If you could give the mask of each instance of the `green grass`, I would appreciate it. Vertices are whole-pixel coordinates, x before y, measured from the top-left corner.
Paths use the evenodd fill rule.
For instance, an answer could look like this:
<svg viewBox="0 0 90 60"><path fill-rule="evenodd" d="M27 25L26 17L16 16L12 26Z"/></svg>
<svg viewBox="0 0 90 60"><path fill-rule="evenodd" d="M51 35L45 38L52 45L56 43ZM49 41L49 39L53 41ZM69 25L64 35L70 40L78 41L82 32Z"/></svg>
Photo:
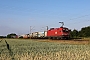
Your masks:
<svg viewBox="0 0 90 60"><path fill-rule="evenodd" d="M82 39L86 40L90 40L90 37L85 38L85 37Z"/></svg>
<svg viewBox="0 0 90 60"><path fill-rule="evenodd" d="M26 39L6 39L6 40L8 43L10 47L11 51L8 50L6 44L4 40L0 42L0 60L89 60L90 58L90 45L77 45L73 44L75 45L69 44L60 43L50 42L43 42Z"/></svg>

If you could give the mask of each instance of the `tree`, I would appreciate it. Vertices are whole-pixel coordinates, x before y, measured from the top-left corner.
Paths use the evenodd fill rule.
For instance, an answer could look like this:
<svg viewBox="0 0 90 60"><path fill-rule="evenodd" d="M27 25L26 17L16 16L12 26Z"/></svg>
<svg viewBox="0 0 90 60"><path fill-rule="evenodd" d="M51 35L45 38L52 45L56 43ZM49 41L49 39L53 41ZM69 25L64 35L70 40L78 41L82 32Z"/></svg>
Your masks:
<svg viewBox="0 0 90 60"><path fill-rule="evenodd" d="M17 35L14 33L10 33L12 34L8 34L7 37L8 38L16 38Z"/></svg>
<svg viewBox="0 0 90 60"><path fill-rule="evenodd" d="M0 36L0 38L6 38L6 36Z"/></svg>
<svg viewBox="0 0 90 60"><path fill-rule="evenodd" d="M75 38L79 37L78 36L78 32L75 28L74 30L70 32L70 37Z"/></svg>
<svg viewBox="0 0 90 60"><path fill-rule="evenodd" d="M84 27L80 30L82 31L79 31L79 36L82 37L90 37L90 26L86 27Z"/></svg>

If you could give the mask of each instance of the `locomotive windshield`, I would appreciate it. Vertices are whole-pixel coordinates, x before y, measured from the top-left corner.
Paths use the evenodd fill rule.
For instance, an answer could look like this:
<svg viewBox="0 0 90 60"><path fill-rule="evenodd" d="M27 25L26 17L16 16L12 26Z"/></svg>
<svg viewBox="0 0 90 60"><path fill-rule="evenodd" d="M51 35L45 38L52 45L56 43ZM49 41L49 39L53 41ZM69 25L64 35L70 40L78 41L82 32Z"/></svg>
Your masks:
<svg viewBox="0 0 90 60"><path fill-rule="evenodd" d="M63 32L69 32L69 30L67 29L63 29Z"/></svg>

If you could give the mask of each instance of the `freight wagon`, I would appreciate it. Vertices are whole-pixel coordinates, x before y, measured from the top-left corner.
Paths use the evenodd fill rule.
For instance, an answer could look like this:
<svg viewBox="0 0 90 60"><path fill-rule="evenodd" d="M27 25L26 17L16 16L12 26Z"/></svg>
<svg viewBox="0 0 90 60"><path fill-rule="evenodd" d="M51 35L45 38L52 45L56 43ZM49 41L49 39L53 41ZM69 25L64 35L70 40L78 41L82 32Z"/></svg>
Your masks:
<svg viewBox="0 0 90 60"><path fill-rule="evenodd" d="M47 31L42 31L44 32L34 32L30 34L30 38L33 39L43 39L47 38Z"/></svg>

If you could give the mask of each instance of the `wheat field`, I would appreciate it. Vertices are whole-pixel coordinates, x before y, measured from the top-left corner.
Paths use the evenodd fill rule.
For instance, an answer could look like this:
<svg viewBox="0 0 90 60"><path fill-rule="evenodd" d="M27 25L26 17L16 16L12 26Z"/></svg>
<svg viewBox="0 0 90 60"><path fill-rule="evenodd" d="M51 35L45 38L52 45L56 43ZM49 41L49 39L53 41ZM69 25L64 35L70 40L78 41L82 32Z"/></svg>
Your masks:
<svg viewBox="0 0 90 60"><path fill-rule="evenodd" d="M90 58L90 44L70 44L62 43L48 42L42 41L42 42L35 40L25 39L3 39L0 43L0 60L89 60ZM8 47L6 43L5 44L5 40L6 40L9 45L9 49Z"/></svg>

